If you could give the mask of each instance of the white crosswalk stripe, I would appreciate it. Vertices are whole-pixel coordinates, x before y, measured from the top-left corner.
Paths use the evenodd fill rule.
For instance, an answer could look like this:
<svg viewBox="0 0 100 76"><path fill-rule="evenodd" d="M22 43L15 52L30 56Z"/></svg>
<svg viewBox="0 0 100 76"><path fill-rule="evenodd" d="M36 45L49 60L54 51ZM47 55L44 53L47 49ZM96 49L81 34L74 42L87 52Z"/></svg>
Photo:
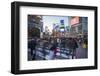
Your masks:
<svg viewBox="0 0 100 76"><path fill-rule="evenodd" d="M53 58L50 56L54 56L50 54L53 54L49 52L52 50L46 49L43 50L42 48L38 48L38 50L36 50L36 56L37 60L39 55L39 58L44 58L48 60L48 59ZM71 57L70 53L69 55L69 50L68 49L66 50L60 50L60 48L56 54L56 57L54 58L59 59L61 58L62 60L63 58L66 59L70 59ZM44 51L44 52L43 53L43 51Z"/></svg>

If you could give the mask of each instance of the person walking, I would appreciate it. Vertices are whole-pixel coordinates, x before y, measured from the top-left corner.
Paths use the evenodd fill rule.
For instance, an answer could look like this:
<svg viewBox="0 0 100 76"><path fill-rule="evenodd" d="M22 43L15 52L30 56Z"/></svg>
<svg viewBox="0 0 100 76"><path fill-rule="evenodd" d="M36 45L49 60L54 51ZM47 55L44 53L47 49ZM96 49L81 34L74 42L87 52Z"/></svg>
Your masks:
<svg viewBox="0 0 100 76"><path fill-rule="evenodd" d="M30 48L31 52L32 60L35 60L36 52L35 47L36 49L36 40L32 39L32 40L28 42L28 48Z"/></svg>
<svg viewBox="0 0 100 76"><path fill-rule="evenodd" d="M43 41L43 48L42 46L43 52L43 56L44 56L43 60L47 60L45 59L46 53L46 48L47 44L45 38Z"/></svg>
<svg viewBox="0 0 100 76"><path fill-rule="evenodd" d="M76 48L78 48L78 46L77 42L73 37L72 42L72 58L73 60L75 56L76 58Z"/></svg>
<svg viewBox="0 0 100 76"><path fill-rule="evenodd" d="M51 50L54 52L54 59L56 57L57 49L57 42L55 41L53 41L52 46L50 49Z"/></svg>

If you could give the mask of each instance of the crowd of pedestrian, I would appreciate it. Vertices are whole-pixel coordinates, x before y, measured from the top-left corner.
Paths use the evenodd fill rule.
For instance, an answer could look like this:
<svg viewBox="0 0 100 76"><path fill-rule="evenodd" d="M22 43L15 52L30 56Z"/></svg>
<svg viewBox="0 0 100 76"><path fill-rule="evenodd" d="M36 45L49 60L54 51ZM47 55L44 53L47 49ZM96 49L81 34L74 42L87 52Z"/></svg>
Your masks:
<svg viewBox="0 0 100 76"><path fill-rule="evenodd" d="M87 40L85 37L84 39L80 38L79 39L77 38L70 38L72 37L68 38L48 38L50 39L42 38L42 39L35 37L36 38L29 39L28 42L28 49L30 49L32 58L32 60L35 60L36 52L36 48L40 47L41 46L43 50L44 58L46 56L45 49L46 48L47 48L51 51L53 55L52 59L54 59L56 56L57 52L57 48L58 46L61 50L61 48L67 49L66 48L69 50L69 54L73 55L72 56L72 59L74 59L76 55L76 50L79 46L80 45L84 46L84 48L87 48ZM44 59L45 61L45 58Z"/></svg>

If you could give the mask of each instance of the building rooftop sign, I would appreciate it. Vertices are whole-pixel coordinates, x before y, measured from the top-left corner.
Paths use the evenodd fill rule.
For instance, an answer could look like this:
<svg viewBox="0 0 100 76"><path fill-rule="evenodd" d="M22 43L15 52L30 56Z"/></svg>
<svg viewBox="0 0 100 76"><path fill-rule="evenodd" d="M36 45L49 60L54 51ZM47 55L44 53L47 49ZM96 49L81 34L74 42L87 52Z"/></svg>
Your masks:
<svg viewBox="0 0 100 76"><path fill-rule="evenodd" d="M79 23L79 17L75 17L71 19L71 26L75 25L75 24Z"/></svg>

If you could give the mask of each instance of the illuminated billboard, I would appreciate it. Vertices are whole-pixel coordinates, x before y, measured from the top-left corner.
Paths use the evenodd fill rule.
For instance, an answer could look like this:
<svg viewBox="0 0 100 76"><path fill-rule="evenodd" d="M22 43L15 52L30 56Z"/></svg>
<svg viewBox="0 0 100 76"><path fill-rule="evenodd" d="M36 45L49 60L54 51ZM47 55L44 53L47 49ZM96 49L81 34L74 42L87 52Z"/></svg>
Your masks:
<svg viewBox="0 0 100 76"><path fill-rule="evenodd" d="M71 25L75 25L75 24L79 23L79 17L75 17L71 19Z"/></svg>

